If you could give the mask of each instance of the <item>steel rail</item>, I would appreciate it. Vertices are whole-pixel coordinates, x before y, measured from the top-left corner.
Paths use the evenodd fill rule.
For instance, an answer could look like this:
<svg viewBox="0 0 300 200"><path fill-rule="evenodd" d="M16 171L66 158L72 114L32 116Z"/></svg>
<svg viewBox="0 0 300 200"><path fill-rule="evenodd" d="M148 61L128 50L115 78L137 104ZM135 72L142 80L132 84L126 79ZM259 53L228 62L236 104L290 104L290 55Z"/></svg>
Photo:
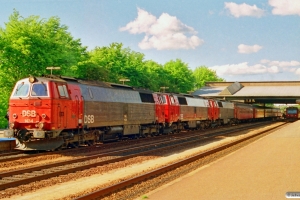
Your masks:
<svg viewBox="0 0 300 200"><path fill-rule="evenodd" d="M17 160L20 159L32 158L40 156L44 156L57 155L57 152L50 152L36 153L32 154L31 152L27 154L21 151L14 152L16 153L6 155L4 153L2 157L0 153L0 163ZM160 135L162 136L158 137L153 141L153 138L143 138L142 140L130 141L138 143L141 142L146 142L150 143L157 142L157 140L165 140L170 137L175 136L179 138L184 137L182 138L186 137L186 133L182 133L180 134ZM91 148L84 148L79 150L82 150L87 151L91 150L91 152L86 153L88 154L94 151L98 151L103 150L103 153L108 152L110 147L116 144L117 143L111 143L109 144L100 145L105 149L98 148L95 146L89 147ZM222 127L221 130L226 129L228 128L245 127L245 128L259 125L267 123L268 122L265 122L261 123L255 123L255 125L251 124L247 124L246 126L240 126ZM198 134L203 135L211 134L211 132L213 132L217 131L216 135L220 133L217 132L221 129L206 129L201 133ZM61 153L65 155L72 154L76 153L79 149L66 149ZM131 145L133 144L128 144L128 140L117 142L118 146L122 145L126 146L127 145ZM111 147L115 149L120 149L125 147ZM194 131L189 131L189 134L193 134L196 132ZM79 153L83 154L85 153L81 152ZM195 130L198 131L200 130Z"/></svg>
<svg viewBox="0 0 300 200"><path fill-rule="evenodd" d="M14 187L31 182L38 181L61 175L63 175L77 171L83 170L104 165L121 161L135 157L143 154L165 149L169 148L173 146L185 144L189 142L195 142L199 140L197 140L182 142L183 138L179 139L172 139L172 141L168 140L161 142L154 142L148 145L142 144L137 147L133 147L108 153L102 153L72 160L59 162L41 166L33 167L12 171L0 173L0 190L2 190L10 187ZM86 164L82 163L82 162L101 157L107 157L110 156L119 156L119 157L103 161L99 161L91 164ZM124 156L116 155L136 150L142 151L140 150L145 149L144 151L136 153L131 153L130 155ZM61 169L65 167L64 165L72 165L76 163L80 163L82 166L71 167L67 169ZM21 175L26 173L27 179L21 179ZM48 173L41 170L49 170L52 168L53 172ZM192 136L194 137L184 138L185 139L194 139L200 136ZM152 147L152 150L146 150Z"/></svg>
<svg viewBox="0 0 300 200"><path fill-rule="evenodd" d="M33 150L34 154L27 154L21 151L18 151L14 153L13 152L11 153L5 154L7 153L0 154L0 162L4 162L16 160L18 159L31 158L37 157L43 155L41 156L48 155L55 155L58 153L56 152L51 152L35 153L39 151L34 151ZM76 149L65 149L61 152L65 154L72 153L73 153L80 150ZM115 144L116 143L110 143L108 144L98 144L99 145L104 148L109 148ZM142 138L138 141L135 141L138 143L139 141L143 142L146 141L150 141L151 143L152 138ZM166 137L170 137L170 135L160 135L156 138L158 139L162 139L163 141ZM124 140L126 141L120 141L116 144L121 145L127 145L128 141L129 140ZM85 151L93 150L97 144L90 147L89 148L87 147L83 147ZM209 132L217 130L215 129L206 129L201 131L203 131L202 135L207 133L205 132ZM180 134L171 134L171 136L175 135L178 137L182 137L180 136L185 134L186 133L182 133ZM269 122L258 122L255 124L262 124L267 123ZM100 150L100 148L96 150Z"/></svg>

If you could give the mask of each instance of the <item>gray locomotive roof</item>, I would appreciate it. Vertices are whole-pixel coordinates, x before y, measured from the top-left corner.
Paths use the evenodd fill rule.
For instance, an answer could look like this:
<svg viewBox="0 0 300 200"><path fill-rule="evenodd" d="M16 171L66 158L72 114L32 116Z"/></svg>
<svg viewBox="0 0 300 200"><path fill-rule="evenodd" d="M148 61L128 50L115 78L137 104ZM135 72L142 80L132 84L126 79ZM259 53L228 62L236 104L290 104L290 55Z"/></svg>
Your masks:
<svg viewBox="0 0 300 200"><path fill-rule="evenodd" d="M88 101L95 101L110 102L114 102L141 103L141 99L139 94L137 91L131 90L125 90L110 88L101 87L91 86L87 88L82 85L80 85L82 91L82 95L83 95L85 100ZM92 92L92 96L90 95Z"/></svg>
<svg viewBox="0 0 300 200"><path fill-rule="evenodd" d="M242 100L247 103L289 103L293 104L296 103L296 100L300 99L300 81L276 81L272 82L207 82L205 86L197 90L192 94L197 95L207 98L217 98L229 100Z"/></svg>
<svg viewBox="0 0 300 200"><path fill-rule="evenodd" d="M108 88L113 88L126 89L133 90L133 87L131 86L120 84L107 82L94 80L83 80L71 77L62 76L50 75L44 75L43 77L39 77L40 80L44 79L47 80L52 80L64 82L70 82L82 84L84 85L95 86L103 87Z"/></svg>
<svg viewBox="0 0 300 200"><path fill-rule="evenodd" d="M46 75L42 77L36 77L37 79L41 81L45 80L46 81L53 80L61 82L66 82L70 83L78 84L81 89L82 94L85 100L88 101L93 101L114 102L120 102L141 103L141 98L139 94L142 90L142 89L138 90L134 90L134 88L130 86L126 85L111 83L99 81L89 81L76 79L76 78L60 76L52 75ZM146 93L145 89L143 92Z"/></svg>

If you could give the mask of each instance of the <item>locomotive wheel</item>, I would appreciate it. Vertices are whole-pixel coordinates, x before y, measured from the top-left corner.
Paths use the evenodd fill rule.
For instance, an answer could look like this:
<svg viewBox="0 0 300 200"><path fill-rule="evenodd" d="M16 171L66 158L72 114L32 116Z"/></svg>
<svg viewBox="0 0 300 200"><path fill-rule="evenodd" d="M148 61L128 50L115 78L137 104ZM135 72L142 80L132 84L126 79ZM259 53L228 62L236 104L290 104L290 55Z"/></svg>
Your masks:
<svg viewBox="0 0 300 200"><path fill-rule="evenodd" d="M72 142L74 143L70 143L69 142L68 147L73 148L78 148L78 143L76 142Z"/></svg>
<svg viewBox="0 0 300 200"><path fill-rule="evenodd" d="M55 149L57 151L61 151L62 149L62 144L61 146Z"/></svg>
<svg viewBox="0 0 300 200"><path fill-rule="evenodd" d="M22 130L19 130L17 134L17 138L22 142L28 141L30 138L30 136L26 134L29 132L25 129L20 129Z"/></svg>
<svg viewBox="0 0 300 200"><path fill-rule="evenodd" d="M93 146L95 142L93 141L95 140L87 140L86 143L88 146Z"/></svg>

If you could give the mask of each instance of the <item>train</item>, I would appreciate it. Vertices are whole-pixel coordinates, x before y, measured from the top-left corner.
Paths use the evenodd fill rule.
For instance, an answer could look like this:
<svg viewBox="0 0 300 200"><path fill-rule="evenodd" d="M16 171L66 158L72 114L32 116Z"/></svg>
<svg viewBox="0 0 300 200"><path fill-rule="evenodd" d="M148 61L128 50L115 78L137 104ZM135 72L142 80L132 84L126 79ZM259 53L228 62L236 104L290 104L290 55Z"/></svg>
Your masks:
<svg viewBox="0 0 300 200"><path fill-rule="evenodd" d="M16 149L25 150L53 150L61 148L69 148L125 139L131 139L173 133L188 129L204 129L217 126L234 124L262 119L276 119L281 117L280 109L274 108L260 107L242 103L201 97L193 95L162 92L154 92L146 89L142 89L120 84L97 81L88 81L69 77L50 75L46 75L39 77L32 76L17 81L9 99L9 128L4 131L4 137L16 139Z"/></svg>
<svg viewBox="0 0 300 200"><path fill-rule="evenodd" d="M292 121L300 119L299 118L299 111L298 107L290 106L291 107L287 107L285 111L285 116L284 116L286 120Z"/></svg>

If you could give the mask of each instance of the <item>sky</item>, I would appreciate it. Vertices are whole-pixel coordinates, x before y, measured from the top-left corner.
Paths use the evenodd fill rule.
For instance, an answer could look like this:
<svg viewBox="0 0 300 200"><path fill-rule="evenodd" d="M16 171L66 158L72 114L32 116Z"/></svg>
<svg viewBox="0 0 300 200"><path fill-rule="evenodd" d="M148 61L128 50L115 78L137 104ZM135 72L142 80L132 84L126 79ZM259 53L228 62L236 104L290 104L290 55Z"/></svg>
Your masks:
<svg viewBox="0 0 300 200"><path fill-rule="evenodd" d="M88 50L109 45L115 42L122 43L124 48L129 48L133 51L143 53L146 60L152 60L160 64L164 64L169 61L179 59L188 65L189 69L194 70L198 67L205 66L215 71L218 76L228 81L300 81L300 0L237 0L231 1L213 0L94 0L0 0L1 11L0 16L0 27L5 28L5 23L9 21L9 17L15 8L24 18L34 15L46 20L53 16L59 17L62 24L68 26L68 30L75 39L80 39L83 45L88 47Z"/></svg>

